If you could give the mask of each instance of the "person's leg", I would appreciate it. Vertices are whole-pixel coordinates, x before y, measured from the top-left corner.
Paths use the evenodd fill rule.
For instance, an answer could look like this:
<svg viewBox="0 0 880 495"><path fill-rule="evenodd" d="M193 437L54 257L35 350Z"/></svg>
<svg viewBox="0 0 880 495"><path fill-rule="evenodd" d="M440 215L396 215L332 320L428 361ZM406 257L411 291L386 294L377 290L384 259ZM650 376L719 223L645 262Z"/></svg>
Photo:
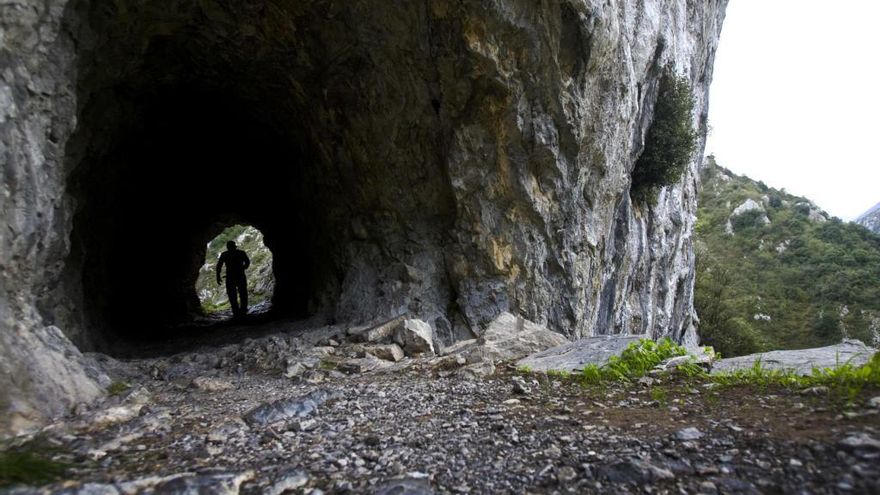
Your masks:
<svg viewBox="0 0 880 495"><path fill-rule="evenodd" d="M228 297L232 310L233 315L236 316L239 314L239 307L237 293L237 285L233 282L227 277L226 289Z"/></svg>
<svg viewBox="0 0 880 495"><path fill-rule="evenodd" d="M248 311L248 294L246 278L239 281L238 290L241 302L240 307L242 315L247 315Z"/></svg>

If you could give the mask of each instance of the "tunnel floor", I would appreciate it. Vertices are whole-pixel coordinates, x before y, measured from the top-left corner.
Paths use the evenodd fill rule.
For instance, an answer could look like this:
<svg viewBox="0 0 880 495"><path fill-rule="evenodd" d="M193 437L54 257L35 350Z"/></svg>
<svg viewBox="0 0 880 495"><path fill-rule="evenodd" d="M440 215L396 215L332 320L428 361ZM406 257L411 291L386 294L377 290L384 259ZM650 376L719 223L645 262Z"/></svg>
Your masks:
<svg viewBox="0 0 880 495"><path fill-rule="evenodd" d="M326 324L325 318L318 316L310 318L284 317L273 311L267 303L256 307L251 307L248 316L232 319L230 310L202 317L198 317L190 322L171 327L161 327L154 330L152 334L135 344L127 342L110 354L116 358L129 359L155 358L237 344L249 339L256 339L280 332L298 335Z"/></svg>

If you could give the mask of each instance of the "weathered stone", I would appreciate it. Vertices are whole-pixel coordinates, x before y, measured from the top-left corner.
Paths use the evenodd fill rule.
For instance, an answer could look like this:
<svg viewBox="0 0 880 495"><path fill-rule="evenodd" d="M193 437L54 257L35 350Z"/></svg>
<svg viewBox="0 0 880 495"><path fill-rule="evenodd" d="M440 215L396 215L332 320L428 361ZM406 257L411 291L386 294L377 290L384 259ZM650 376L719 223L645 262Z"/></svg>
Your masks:
<svg viewBox="0 0 880 495"><path fill-rule="evenodd" d="M294 361L289 363L286 368L284 374L285 378L293 378L301 376L308 368L302 363L298 361Z"/></svg>
<svg viewBox="0 0 880 495"><path fill-rule="evenodd" d="M375 495L432 495L435 493L428 480L420 478L401 478L381 483L375 490Z"/></svg>
<svg viewBox="0 0 880 495"><path fill-rule="evenodd" d="M319 389L303 397L281 400L259 406L244 415L243 419L250 427L267 425L284 420L299 417L305 417L316 413L318 407L325 402L337 397L332 391Z"/></svg>
<svg viewBox="0 0 880 495"><path fill-rule="evenodd" d="M92 426L96 428L102 428L132 420L139 415L144 405L136 404L130 405L123 405L111 407L97 412L93 416L90 421Z"/></svg>
<svg viewBox="0 0 880 495"><path fill-rule="evenodd" d="M814 368L836 368L842 365L847 364L858 367L868 362L877 351L856 340L845 340L839 344L818 348L796 350L774 351L718 360L711 369L713 374L749 369L759 362L761 367L770 370L778 370L787 371L806 376L812 374Z"/></svg>
<svg viewBox="0 0 880 495"><path fill-rule="evenodd" d="M193 388L207 392L215 392L227 390L234 388L234 385L228 380L212 377L201 376L194 379L191 383L192 388Z"/></svg>
<svg viewBox="0 0 880 495"><path fill-rule="evenodd" d="M377 325L365 328L352 328L347 332L353 341L358 342L374 343L391 341L398 326L404 322L406 316L400 316L392 318Z"/></svg>
<svg viewBox="0 0 880 495"><path fill-rule="evenodd" d="M857 434L850 435L840 441L839 445L846 449L853 450L880 451L880 441L865 433L859 433Z"/></svg>
<svg viewBox="0 0 880 495"><path fill-rule="evenodd" d="M462 352L469 363L485 361L501 362L517 359L568 342L567 338L560 334L520 317L515 316L509 313L501 313L488 327L478 340L478 345L465 348Z"/></svg>
<svg viewBox="0 0 880 495"><path fill-rule="evenodd" d="M404 353L400 346L396 344L388 344L386 345L381 345L367 346L363 349L365 353L384 360L396 362L404 358Z"/></svg>
<svg viewBox="0 0 880 495"><path fill-rule="evenodd" d="M304 472L299 470L293 470L282 473L273 479L272 484L263 492L267 495L281 495L286 492L298 489L308 483L309 479L308 475Z"/></svg>
<svg viewBox="0 0 880 495"><path fill-rule="evenodd" d="M611 357L620 355L630 344L647 337L643 335L635 335L633 336L601 336L582 339L545 350L529 356L517 362L517 366L526 367L534 371L566 371L573 372L582 370L586 365L593 364L599 366L606 364Z"/></svg>
<svg viewBox="0 0 880 495"><path fill-rule="evenodd" d="M394 339L397 344L400 345L407 354L422 354L426 353L430 354L434 354L433 335L433 330L430 325L421 320L415 319L407 319L395 328Z"/></svg>
<svg viewBox="0 0 880 495"><path fill-rule="evenodd" d="M687 427L676 432L675 437L677 440L686 441L690 441L697 440L703 437L704 435L700 430L694 427Z"/></svg>
<svg viewBox="0 0 880 495"><path fill-rule="evenodd" d="M347 360L339 364L338 369L341 371L348 373L364 373L391 365L387 361L380 359L373 355L368 354L362 358L355 358Z"/></svg>
<svg viewBox="0 0 880 495"><path fill-rule="evenodd" d="M154 493L161 494L192 495L209 494L224 495L238 495L241 484L254 478L254 471L247 471L242 473L232 473L197 475L185 475L161 482L154 487Z"/></svg>
<svg viewBox="0 0 880 495"><path fill-rule="evenodd" d="M598 470L607 480L613 483L631 483L642 484L653 483L659 481L673 479L674 475L670 470L657 466L647 461L636 459L624 460L602 467Z"/></svg>

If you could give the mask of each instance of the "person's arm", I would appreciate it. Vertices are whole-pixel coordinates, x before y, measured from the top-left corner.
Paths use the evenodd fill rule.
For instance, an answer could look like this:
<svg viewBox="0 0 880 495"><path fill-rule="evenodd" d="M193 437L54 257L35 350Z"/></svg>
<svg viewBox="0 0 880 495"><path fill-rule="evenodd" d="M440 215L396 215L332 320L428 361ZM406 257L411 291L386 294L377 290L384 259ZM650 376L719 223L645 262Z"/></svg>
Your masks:
<svg viewBox="0 0 880 495"><path fill-rule="evenodd" d="M222 267L226 260L225 259L224 253L220 256L216 265L216 279L219 286L222 283L221 278Z"/></svg>
<svg viewBox="0 0 880 495"><path fill-rule="evenodd" d="M246 253L243 251L242 251L244 262L244 269L246 270L250 265L250 260Z"/></svg>

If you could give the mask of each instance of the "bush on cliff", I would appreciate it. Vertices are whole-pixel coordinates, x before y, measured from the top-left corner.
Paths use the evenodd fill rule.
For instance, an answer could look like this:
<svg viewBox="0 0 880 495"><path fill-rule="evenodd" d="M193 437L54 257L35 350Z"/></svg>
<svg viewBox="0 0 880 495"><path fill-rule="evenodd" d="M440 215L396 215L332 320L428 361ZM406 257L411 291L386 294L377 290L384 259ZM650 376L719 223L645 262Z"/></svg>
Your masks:
<svg viewBox="0 0 880 495"><path fill-rule="evenodd" d="M692 91L686 79L675 74L672 69L667 68L661 77L653 121L647 133L644 150L636 162L632 176L631 195L635 201L643 203L652 201L656 196L660 188L678 182L692 157L696 146L696 134L691 117L694 104Z"/></svg>

